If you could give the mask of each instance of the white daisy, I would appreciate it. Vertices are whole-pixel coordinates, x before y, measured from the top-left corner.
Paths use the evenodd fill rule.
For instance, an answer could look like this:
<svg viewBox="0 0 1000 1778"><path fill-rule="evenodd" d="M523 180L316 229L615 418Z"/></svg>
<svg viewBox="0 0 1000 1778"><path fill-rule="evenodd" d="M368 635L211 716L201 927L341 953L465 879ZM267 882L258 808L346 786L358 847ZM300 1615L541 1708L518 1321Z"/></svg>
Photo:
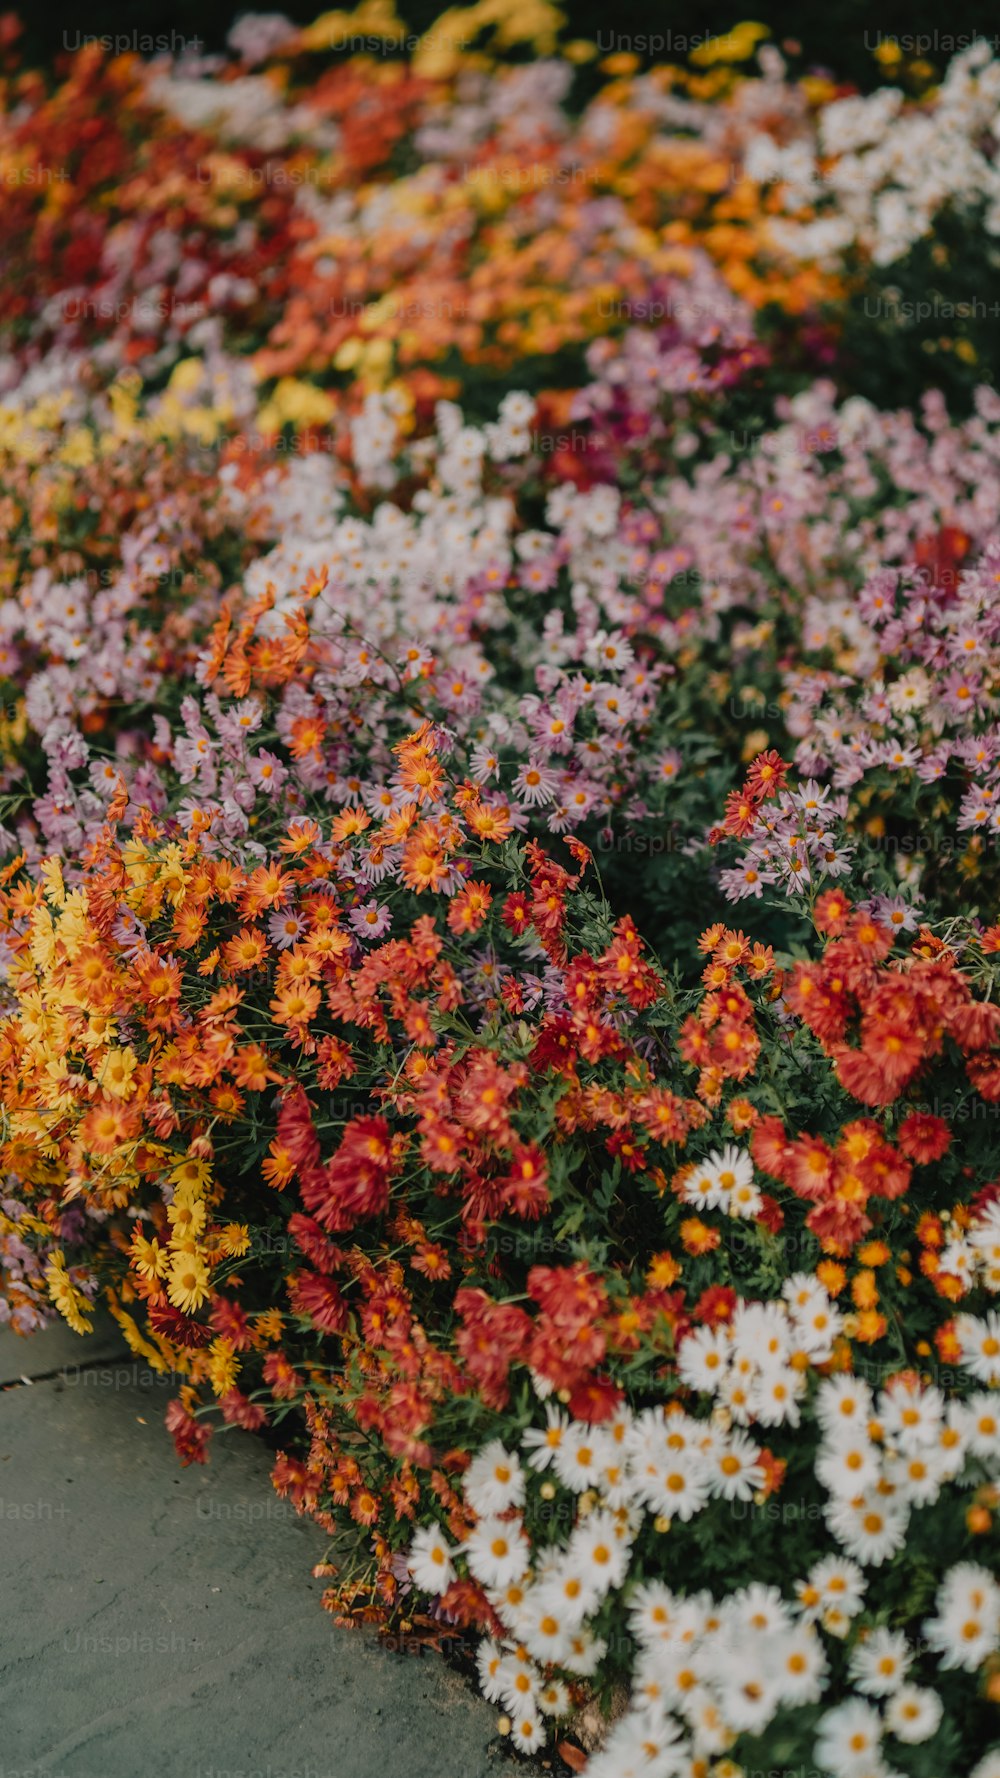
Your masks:
<svg viewBox="0 0 1000 1778"><path fill-rule="evenodd" d="M908 1453L934 1442L944 1417L945 1400L938 1388L900 1384L882 1392L879 1398L877 1414L887 1437Z"/></svg>
<svg viewBox="0 0 1000 1778"><path fill-rule="evenodd" d="M518 1458L507 1451L500 1440L492 1440L477 1453L464 1477L464 1494L477 1516L498 1515L523 1504L525 1492L524 1475Z"/></svg>
<svg viewBox="0 0 1000 1778"><path fill-rule="evenodd" d="M825 1379L821 1384L816 1400L816 1413L821 1426L827 1431L846 1424L866 1426L872 1416L874 1395L866 1382L851 1376L842 1376L832 1379Z"/></svg>
<svg viewBox="0 0 1000 1778"><path fill-rule="evenodd" d="M528 1755L533 1754L545 1745L547 1736L544 1726L539 1716L532 1711L523 1712L513 1717L510 1738L521 1754Z"/></svg>
<svg viewBox="0 0 1000 1778"><path fill-rule="evenodd" d="M789 1425L796 1428L800 1422L799 1401L805 1390L805 1379L802 1372L780 1363L771 1363L758 1375L751 1392L751 1413L764 1426Z"/></svg>
<svg viewBox="0 0 1000 1778"><path fill-rule="evenodd" d="M487 1701L492 1703L499 1702L501 1695L500 1671L503 1659L502 1651L491 1637L481 1641L476 1657L480 1688Z"/></svg>
<svg viewBox="0 0 1000 1778"><path fill-rule="evenodd" d="M892 1696L886 1709L886 1725L895 1738L905 1743L917 1743L930 1739L936 1732L942 1717L942 1705L938 1694L930 1689L904 1683Z"/></svg>
<svg viewBox="0 0 1000 1778"><path fill-rule="evenodd" d="M859 1690L869 1696L876 1697L888 1696L898 1691L903 1684L912 1655L905 1636L879 1627L855 1647L850 1660L850 1674Z"/></svg>
<svg viewBox="0 0 1000 1778"><path fill-rule="evenodd" d="M715 1392L727 1374L731 1347L730 1337L727 1328L701 1327L685 1336L679 1347L677 1365L681 1381L688 1387L703 1392Z"/></svg>
<svg viewBox="0 0 1000 1778"><path fill-rule="evenodd" d="M869 1705L859 1700L852 1700L834 1708L823 1716L817 1725L815 1756L818 1765L836 1778L860 1778L876 1764L880 1748L882 1726L878 1713Z"/></svg>
<svg viewBox="0 0 1000 1778"><path fill-rule="evenodd" d="M766 1478L764 1469L760 1465L760 1448L741 1432L730 1432L727 1436L713 1440L706 1454L708 1485L712 1494L723 1499L749 1501L763 1486Z"/></svg>
<svg viewBox="0 0 1000 1778"><path fill-rule="evenodd" d="M937 1616L924 1622L923 1629L928 1645L940 1655L942 1666L974 1672L1000 1645L1000 1589L987 1570L974 1563L959 1563L950 1570L938 1591L936 1599Z"/></svg>
<svg viewBox="0 0 1000 1778"><path fill-rule="evenodd" d="M839 1427L824 1443L815 1466L818 1478L831 1494L852 1499L877 1483L880 1473L879 1454L860 1427L856 1429L847 1424L842 1432Z"/></svg>
<svg viewBox="0 0 1000 1778"><path fill-rule="evenodd" d="M905 1505L886 1500L879 1492L869 1491L855 1501L837 1500L827 1506L825 1516L833 1534L852 1557L868 1566L879 1566L897 1552L905 1542L909 1513Z"/></svg>
<svg viewBox="0 0 1000 1778"><path fill-rule="evenodd" d="M969 1447L976 1456L995 1463L1000 1456L1000 1407L996 1396L984 1392L970 1397L966 1403Z"/></svg>
<svg viewBox="0 0 1000 1778"><path fill-rule="evenodd" d="M531 1552L530 1545L519 1521L493 1518L479 1520L462 1547L471 1572L484 1586L502 1587L521 1579L529 1567Z"/></svg>
<svg viewBox="0 0 1000 1778"><path fill-rule="evenodd" d="M1000 1314L990 1310L983 1319L963 1314L956 1319L955 1328L961 1347L963 1364L977 1380L991 1386L1000 1385Z"/></svg>
<svg viewBox="0 0 1000 1778"><path fill-rule="evenodd" d="M407 1564L416 1586L422 1591L436 1595L445 1592L455 1578L456 1572L452 1559L455 1552L435 1525L420 1528L415 1534L407 1559Z"/></svg>
<svg viewBox="0 0 1000 1778"><path fill-rule="evenodd" d="M795 1590L802 1616L808 1621L821 1617L830 1607L841 1611L851 1619L862 1609L866 1587L865 1575L857 1564L843 1557L833 1556L822 1559L811 1569L805 1581L797 1583Z"/></svg>
<svg viewBox="0 0 1000 1778"><path fill-rule="evenodd" d="M556 1453L561 1447L570 1426L569 1417L552 1403L546 1403L546 1425L542 1428L530 1427L523 1434L522 1443L529 1453L527 1461L531 1469L543 1471L550 1466Z"/></svg>
<svg viewBox="0 0 1000 1778"><path fill-rule="evenodd" d="M780 1686L782 1701L789 1705L804 1705L818 1702L823 1693L828 1667L826 1656L818 1635L809 1626L801 1626L777 1639L775 1656L777 1682Z"/></svg>
<svg viewBox="0 0 1000 1778"><path fill-rule="evenodd" d="M560 1481L575 1492L582 1493L599 1483L602 1469L617 1460L617 1453L604 1433L598 1429L581 1422L573 1422L563 1436L553 1454L553 1466Z"/></svg>

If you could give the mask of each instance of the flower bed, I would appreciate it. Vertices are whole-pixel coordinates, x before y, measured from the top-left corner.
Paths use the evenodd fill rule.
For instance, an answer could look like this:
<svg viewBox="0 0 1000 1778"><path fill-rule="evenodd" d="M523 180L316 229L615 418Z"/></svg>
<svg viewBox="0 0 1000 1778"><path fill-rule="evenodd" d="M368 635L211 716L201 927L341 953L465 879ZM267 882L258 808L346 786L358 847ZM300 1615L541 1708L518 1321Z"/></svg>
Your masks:
<svg viewBox="0 0 1000 1778"><path fill-rule="evenodd" d="M963 412L916 388L885 412L854 385L837 309L932 225L943 194L907 185L906 223L876 236L894 132L969 149L948 192L964 228L993 200L995 146L981 115L996 76L977 48L929 98L849 100L827 80L793 78L757 30L739 31L707 72L605 63L597 96L573 103L580 47L520 65L505 55L559 18L481 6L466 15L490 53L329 59L334 27L243 21L231 61L149 68L82 50L52 90L32 74L7 77L0 154L36 175L63 155L67 180L4 181L0 220L18 249L0 279L3 741L0 1314L27 1335L58 1311L80 1333L105 1303L137 1356L178 1380L167 1420L183 1462L206 1461L214 1428L268 1429L276 1487L331 1535L324 1604L340 1619L472 1648L503 1733L527 1756L553 1743L580 1770L574 1727L597 1699L612 1720L586 1765L590 1778L730 1778L760 1770L818 1770L837 1778L998 1778L1000 1269L998 924L1000 405L986 377ZM805 143L844 150L821 191ZM861 195L843 172L852 132L867 153Z"/></svg>

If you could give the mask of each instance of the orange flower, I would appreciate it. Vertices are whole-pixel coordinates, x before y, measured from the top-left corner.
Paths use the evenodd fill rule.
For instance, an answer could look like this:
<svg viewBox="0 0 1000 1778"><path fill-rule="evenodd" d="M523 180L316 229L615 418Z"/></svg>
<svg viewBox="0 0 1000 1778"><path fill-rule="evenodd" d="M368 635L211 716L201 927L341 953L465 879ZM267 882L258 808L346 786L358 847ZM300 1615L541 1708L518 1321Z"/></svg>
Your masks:
<svg viewBox="0 0 1000 1778"><path fill-rule="evenodd" d="M252 873L240 897L240 909L245 918L252 920L265 909L278 906L285 898L290 878L277 866L260 865Z"/></svg>
<svg viewBox="0 0 1000 1778"><path fill-rule="evenodd" d="M320 840L320 829L314 821L304 819L290 824L286 836L278 842L279 850L288 855L303 853Z"/></svg>
<svg viewBox="0 0 1000 1778"><path fill-rule="evenodd" d="M697 1218L687 1218L681 1223L680 1230L681 1239L686 1251L693 1257L701 1256L714 1250L719 1247L721 1239L719 1232Z"/></svg>
<svg viewBox="0 0 1000 1778"><path fill-rule="evenodd" d="M331 838L338 843L363 832L371 825L371 819L363 807L345 807L331 822Z"/></svg>
<svg viewBox="0 0 1000 1778"><path fill-rule="evenodd" d="M314 983L292 982L279 990L269 1003L272 1014L276 1023L290 1027L294 1026L305 1027L315 1015L321 1003L321 990Z"/></svg>
<svg viewBox="0 0 1000 1778"><path fill-rule="evenodd" d="M307 759L310 754L318 754L326 733L326 724L319 716L301 716L294 719L291 725L291 738L289 742L289 751L295 760Z"/></svg>
<svg viewBox="0 0 1000 1778"><path fill-rule="evenodd" d="M831 1296L836 1297L842 1292L846 1285L847 1277L844 1267L833 1260L827 1259L820 1262L816 1268L816 1275L819 1281Z"/></svg>
<svg viewBox="0 0 1000 1778"><path fill-rule="evenodd" d="M669 1252L665 1251L654 1256L646 1272L646 1281L651 1289L669 1289L680 1275L682 1270L681 1263Z"/></svg>
<svg viewBox="0 0 1000 1778"><path fill-rule="evenodd" d="M480 839L497 843L509 837L513 827L509 808L505 805L486 806L479 804L469 809L467 816L470 827Z"/></svg>
<svg viewBox="0 0 1000 1778"><path fill-rule="evenodd" d="M267 937L260 929L250 926L242 929L222 947L222 958L226 967L236 973L257 969L269 953L270 947Z"/></svg>
<svg viewBox="0 0 1000 1778"><path fill-rule="evenodd" d="M446 857L441 833L432 821L421 822L412 831L405 846L400 875L407 886L419 893L428 889L437 890L449 875L451 867Z"/></svg>
<svg viewBox="0 0 1000 1778"><path fill-rule="evenodd" d="M438 761L431 751L423 746L408 746L400 750L399 776L403 790L415 795L418 804L440 800L444 782L442 770Z"/></svg>
<svg viewBox="0 0 1000 1778"><path fill-rule="evenodd" d="M261 1162L261 1171L266 1182L275 1189L284 1190L295 1177L296 1163L285 1145L276 1140L270 1144L268 1156Z"/></svg>
<svg viewBox="0 0 1000 1778"><path fill-rule="evenodd" d="M485 919L492 901L492 892L487 884L473 881L453 899L448 914L448 926L454 934L469 933L477 931Z"/></svg>

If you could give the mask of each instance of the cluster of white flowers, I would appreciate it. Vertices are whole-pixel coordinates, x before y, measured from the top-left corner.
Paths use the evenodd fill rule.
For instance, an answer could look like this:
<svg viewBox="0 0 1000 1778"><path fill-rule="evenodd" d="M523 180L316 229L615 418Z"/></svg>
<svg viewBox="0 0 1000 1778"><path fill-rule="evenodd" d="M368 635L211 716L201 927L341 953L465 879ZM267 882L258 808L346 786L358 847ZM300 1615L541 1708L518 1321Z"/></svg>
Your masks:
<svg viewBox="0 0 1000 1778"><path fill-rule="evenodd" d="M749 177L762 184L781 183L787 211L812 210L812 220L776 219L772 229L779 244L802 257L833 261L856 244L883 266L897 261L932 228L935 216L947 203L971 210L983 205L985 225L991 234L1000 234L1000 164L997 157L997 115L1000 104L1000 64L982 38L953 58L940 88L925 103L907 103L901 88L884 88L870 95L836 99L820 110L811 141L808 135L781 144L763 131L749 141L744 166Z"/></svg>
<svg viewBox="0 0 1000 1778"><path fill-rule="evenodd" d="M994 1201L985 1207L967 1231L952 1236L940 1254L940 1269L942 1273L956 1277L969 1289L980 1284L992 1293L1000 1292L1000 1201Z"/></svg>
<svg viewBox="0 0 1000 1778"><path fill-rule="evenodd" d="M545 1745L547 1719L568 1713L571 1686L595 1677L609 1653L608 1619L629 1625L625 1651L632 1663L631 1702L587 1767L587 1778L694 1778L695 1773L740 1771L728 1756L740 1734L761 1734L778 1714L819 1703L831 1688L831 1648L846 1643L850 1696L829 1708L816 1724L815 1762L831 1778L895 1778L884 1743L888 1737L904 1746L930 1740L942 1722L942 1699L910 1673L918 1656L934 1655L940 1668L974 1673L1000 1649L1000 1588L985 1568L965 1561L942 1573L919 1648L885 1625L866 1570L878 1569L902 1547L912 1509L933 1504L948 1481L971 1485L1000 1477L1000 1407L988 1392L948 1402L939 1388L902 1374L878 1392L856 1375L814 1376L832 1357L844 1320L816 1277L802 1273L786 1281L781 1300L738 1302L730 1321L689 1331L679 1345L680 1383L713 1405L707 1419L672 1406L618 1411L609 1422L592 1425L570 1418L554 1400L544 1400L544 1423L527 1428L518 1453L495 1438L477 1453L463 1480L474 1529L456 1545L435 1525L416 1531L407 1561L416 1587L439 1597L463 1568L482 1586L507 1634L480 1645L479 1672L484 1695L501 1708L514 1745L527 1754ZM654 1577L636 1547L645 1529L661 1533L723 1500L746 1512L766 1500L769 1458L744 1427L798 1426L807 1406L820 1431L814 1474L828 1496L824 1521L843 1554L823 1554L785 1595L776 1586L753 1582L719 1601L702 1591L686 1595ZM540 1491L543 1501L563 1504L569 1535L557 1541L533 1541L526 1517L530 1496ZM959 1327L971 1370L1000 1329L966 1316ZM710 1170L739 1170L740 1155L711 1157ZM986 1760L978 1778L1000 1778Z"/></svg>
<svg viewBox="0 0 1000 1778"><path fill-rule="evenodd" d="M682 1194L685 1202L703 1209L724 1209L732 1218L751 1219L758 1215L764 1199L755 1182L753 1164L748 1154L729 1144L721 1152L713 1150L702 1165L692 1168L685 1179Z"/></svg>
<svg viewBox="0 0 1000 1778"><path fill-rule="evenodd" d="M784 1301L739 1303L730 1322L694 1330L682 1341L678 1356L679 1377L686 1386L713 1397L722 1415L740 1425L798 1425L810 1365L828 1362L844 1321L821 1284L812 1275L795 1274L783 1286Z"/></svg>
<svg viewBox="0 0 1000 1778"><path fill-rule="evenodd" d="M961 1474L970 1458L979 1460L988 1476L1000 1471L1000 1412L989 1394L947 1402L939 1388L896 1377L876 1398L865 1381L850 1375L821 1383L814 1408L823 1433L815 1472L831 1497L825 1512L830 1531L853 1558L869 1566L879 1566L904 1546L912 1508L934 1504L944 1485Z"/></svg>

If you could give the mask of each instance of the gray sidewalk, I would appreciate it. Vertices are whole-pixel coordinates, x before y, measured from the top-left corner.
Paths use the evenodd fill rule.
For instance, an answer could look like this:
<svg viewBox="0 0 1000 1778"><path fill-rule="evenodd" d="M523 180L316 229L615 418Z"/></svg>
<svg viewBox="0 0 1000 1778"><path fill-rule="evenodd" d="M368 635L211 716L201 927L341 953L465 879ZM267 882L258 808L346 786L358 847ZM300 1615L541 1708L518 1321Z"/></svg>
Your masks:
<svg viewBox="0 0 1000 1778"><path fill-rule="evenodd" d="M309 1572L325 1551L323 1534L275 1496L268 1480L269 1454L253 1437L236 1430L214 1439L208 1467L180 1468L161 1418L172 1390L121 1353L115 1333L85 1341L55 1328L28 1342L0 1332L0 1774L8 1778L382 1778L525 1778L525 1768L495 1739L495 1713L438 1656L395 1656L366 1635L337 1629L318 1604L323 1584Z"/></svg>

